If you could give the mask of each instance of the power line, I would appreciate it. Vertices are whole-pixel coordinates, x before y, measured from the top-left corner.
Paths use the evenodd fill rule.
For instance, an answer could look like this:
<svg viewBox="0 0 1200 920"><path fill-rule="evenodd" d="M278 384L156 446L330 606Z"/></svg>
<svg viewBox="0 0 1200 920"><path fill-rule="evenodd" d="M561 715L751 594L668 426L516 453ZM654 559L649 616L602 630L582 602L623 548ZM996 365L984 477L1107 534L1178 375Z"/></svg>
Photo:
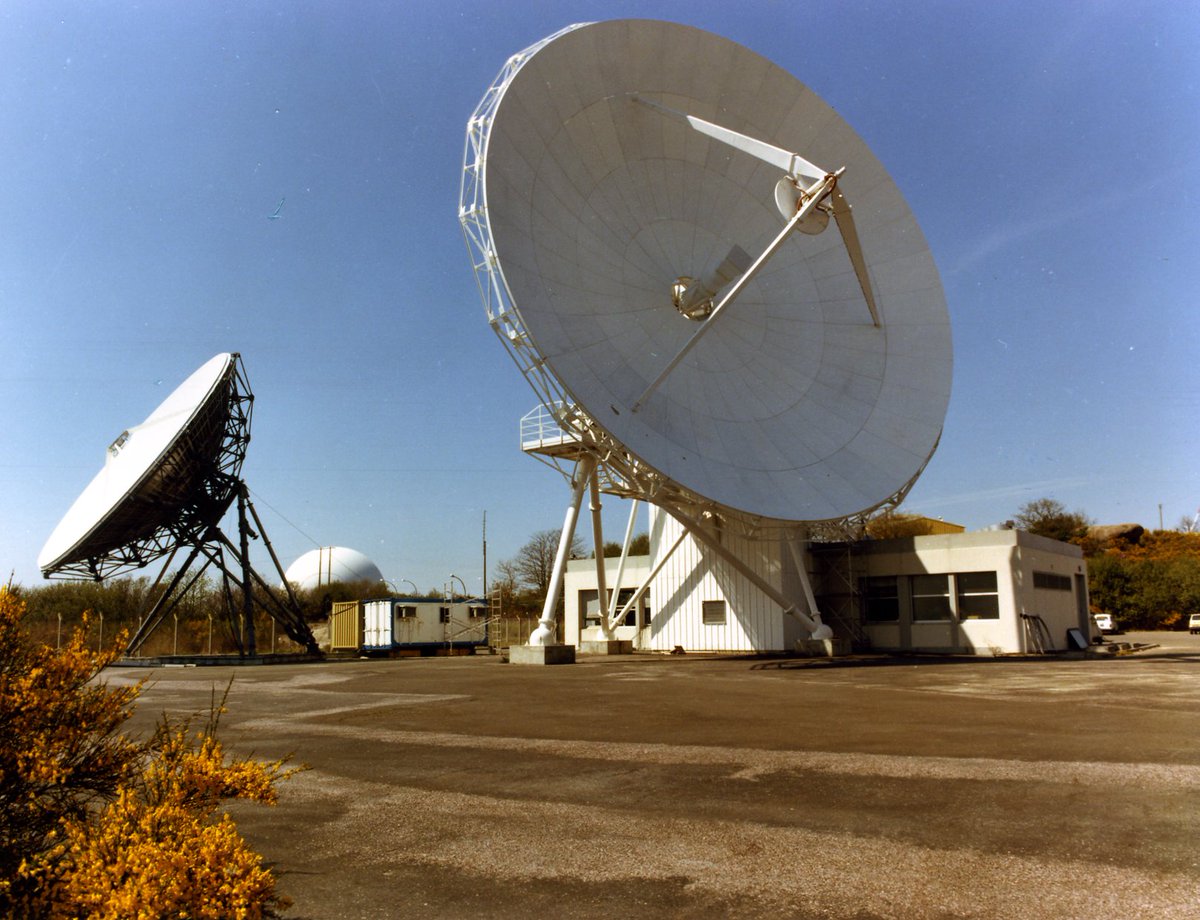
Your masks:
<svg viewBox="0 0 1200 920"><path fill-rule="evenodd" d="M288 518L261 495L261 494L247 486L247 490L259 501L266 506L286 523L299 533L315 547L319 548L321 544Z"/></svg>

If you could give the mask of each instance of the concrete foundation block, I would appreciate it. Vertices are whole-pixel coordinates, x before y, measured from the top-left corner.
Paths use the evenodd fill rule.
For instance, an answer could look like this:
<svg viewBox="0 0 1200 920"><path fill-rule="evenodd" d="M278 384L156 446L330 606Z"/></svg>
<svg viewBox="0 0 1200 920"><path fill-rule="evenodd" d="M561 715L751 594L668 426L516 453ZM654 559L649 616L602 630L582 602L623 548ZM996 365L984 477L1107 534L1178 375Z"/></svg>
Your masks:
<svg viewBox="0 0 1200 920"><path fill-rule="evenodd" d="M536 646L524 645L518 646L514 645L509 648L509 662L513 664L540 665L570 664L575 662L575 647L571 645L554 645Z"/></svg>
<svg viewBox="0 0 1200 920"><path fill-rule="evenodd" d="M838 657L850 655L851 650L851 644L849 640L843 637L835 636L827 639L803 639L796 642L796 653L805 657Z"/></svg>

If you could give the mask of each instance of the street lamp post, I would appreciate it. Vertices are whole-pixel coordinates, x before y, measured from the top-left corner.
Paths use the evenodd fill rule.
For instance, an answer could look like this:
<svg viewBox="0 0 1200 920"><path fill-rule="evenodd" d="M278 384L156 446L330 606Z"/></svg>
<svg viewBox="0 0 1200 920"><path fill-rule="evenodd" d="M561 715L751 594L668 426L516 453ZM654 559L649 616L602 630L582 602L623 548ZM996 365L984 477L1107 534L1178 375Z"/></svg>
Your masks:
<svg viewBox="0 0 1200 920"><path fill-rule="evenodd" d="M406 583L411 586L414 597L421 593L420 592L415 583L406 578L403 578L398 581ZM393 591L394 591L398 594L402 593L395 583L391 582L385 582Z"/></svg>

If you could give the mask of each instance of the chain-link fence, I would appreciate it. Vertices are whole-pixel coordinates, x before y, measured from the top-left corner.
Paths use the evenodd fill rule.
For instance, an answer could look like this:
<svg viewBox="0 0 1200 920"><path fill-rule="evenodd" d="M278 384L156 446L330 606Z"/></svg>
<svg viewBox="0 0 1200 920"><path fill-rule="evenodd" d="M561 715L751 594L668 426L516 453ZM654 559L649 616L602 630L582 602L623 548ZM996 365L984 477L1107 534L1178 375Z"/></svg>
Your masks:
<svg viewBox="0 0 1200 920"><path fill-rule="evenodd" d="M537 628L539 618L535 616L502 616L493 618L489 621L488 632L488 645L494 649L506 648L516 645L527 645L532 632ZM555 625L557 640L562 641L564 634L564 622L561 616L556 619Z"/></svg>
<svg viewBox="0 0 1200 920"><path fill-rule="evenodd" d="M139 658L170 656L237 655L241 650L227 618L219 614L179 615L167 614L137 652ZM95 650L115 647L122 652L128 638L137 631L140 624L136 619L108 617L96 613L40 616L26 619L25 625L33 639L55 647L65 644L76 630L83 630L85 646ZM538 627L538 616L492 616L488 622L488 646L494 650L528 644L530 634ZM303 648L292 641L272 617L260 610L255 615L256 653L261 654L286 654L303 652ZM322 646L328 644L328 632L325 622L314 622L312 626ZM560 617L556 624L557 636L563 637L563 623Z"/></svg>
<svg viewBox="0 0 1200 920"><path fill-rule="evenodd" d="M240 648L227 618L218 615L191 617L166 615L138 652L137 657L239 654ZM116 647L122 652L126 642L139 626L138 622L91 613L87 615L56 615L25 619L24 624L32 639L54 647L62 647L78 629L83 631L85 646L94 650ZM290 640L282 628L267 614L260 612L254 617L256 653L261 654L302 653L303 648ZM244 646L245 636L239 636Z"/></svg>

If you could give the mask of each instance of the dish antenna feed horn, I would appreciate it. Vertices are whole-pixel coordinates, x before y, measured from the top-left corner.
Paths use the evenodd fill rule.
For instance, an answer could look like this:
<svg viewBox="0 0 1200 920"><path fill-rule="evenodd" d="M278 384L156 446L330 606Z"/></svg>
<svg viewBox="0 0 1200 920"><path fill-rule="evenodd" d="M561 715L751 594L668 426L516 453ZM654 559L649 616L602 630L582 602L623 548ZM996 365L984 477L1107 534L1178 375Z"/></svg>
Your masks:
<svg viewBox="0 0 1200 920"><path fill-rule="evenodd" d="M570 26L510 57L468 121L459 213L489 321L536 393L553 436L540 435L538 451L569 478L572 497L537 642L550 642L565 558L584 493L590 491L597 536L599 491L652 502L674 517L695 540L739 570L817 636L827 635L796 549L817 526L846 524L903 499L927 464L939 440L949 398L952 364L949 319L938 273L916 220L887 172L849 125L796 77L757 54L718 35L665 21L618 20ZM795 552L802 589L791 598L730 551L725 534L786 540ZM602 557L597 560L600 597L605 597Z"/></svg>

